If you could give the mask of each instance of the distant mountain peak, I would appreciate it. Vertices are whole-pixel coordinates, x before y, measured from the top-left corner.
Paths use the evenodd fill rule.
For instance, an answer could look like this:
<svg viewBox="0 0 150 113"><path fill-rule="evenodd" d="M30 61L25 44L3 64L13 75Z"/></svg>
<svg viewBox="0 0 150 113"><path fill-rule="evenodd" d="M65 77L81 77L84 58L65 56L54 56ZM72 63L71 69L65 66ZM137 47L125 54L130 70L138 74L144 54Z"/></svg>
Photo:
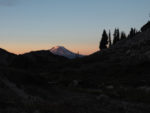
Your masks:
<svg viewBox="0 0 150 113"><path fill-rule="evenodd" d="M52 49L54 49L65 48L64 46L56 46L52 47Z"/></svg>
<svg viewBox="0 0 150 113"><path fill-rule="evenodd" d="M65 46L55 46L56 47L52 47L50 50L50 52L54 53L53 54L66 57L70 59L73 59L77 57L82 57L82 55L79 55L73 52L72 52L64 47Z"/></svg>

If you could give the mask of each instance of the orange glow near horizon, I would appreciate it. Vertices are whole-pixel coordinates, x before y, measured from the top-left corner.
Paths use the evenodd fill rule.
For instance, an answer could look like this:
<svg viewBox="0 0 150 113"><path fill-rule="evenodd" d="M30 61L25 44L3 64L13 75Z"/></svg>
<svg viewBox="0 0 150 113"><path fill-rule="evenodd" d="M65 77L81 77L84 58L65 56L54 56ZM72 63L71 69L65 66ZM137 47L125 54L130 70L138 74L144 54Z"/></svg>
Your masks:
<svg viewBox="0 0 150 113"><path fill-rule="evenodd" d="M48 50L55 46L58 46L56 45L53 46L52 44L51 46L47 45L39 44L38 46L36 45L37 46L30 44L27 45L23 44L19 44L21 45L15 44L5 44L0 47L12 53L19 54L28 53L26 52L41 50ZM75 53L78 53L79 51L79 54L88 55L93 53L99 50L98 49L98 48L94 46L90 45L89 46L87 45L65 45L64 47L69 50Z"/></svg>

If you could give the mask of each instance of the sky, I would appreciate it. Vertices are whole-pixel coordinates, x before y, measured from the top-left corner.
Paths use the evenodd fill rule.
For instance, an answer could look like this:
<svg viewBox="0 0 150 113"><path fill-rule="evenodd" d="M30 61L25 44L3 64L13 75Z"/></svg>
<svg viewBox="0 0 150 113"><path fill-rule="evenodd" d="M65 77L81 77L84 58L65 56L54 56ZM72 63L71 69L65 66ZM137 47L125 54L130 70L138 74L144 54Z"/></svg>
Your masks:
<svg viewBox="0 0 150 113"><path fill-rule="evenodd" d="M63 46L70 50L74 52L78 52L82 54L91 54L99 49L99 43L103 29L109 30L110 29L113 34L114 29L118 28L128 33L131 27L134 27L140 30L141 26L145 24L150 18L149 16L150 12L150 0L0 0L0 47L17 54L21 54L25 52L44 49L46 50L51 48L54 46Z"/></svg>

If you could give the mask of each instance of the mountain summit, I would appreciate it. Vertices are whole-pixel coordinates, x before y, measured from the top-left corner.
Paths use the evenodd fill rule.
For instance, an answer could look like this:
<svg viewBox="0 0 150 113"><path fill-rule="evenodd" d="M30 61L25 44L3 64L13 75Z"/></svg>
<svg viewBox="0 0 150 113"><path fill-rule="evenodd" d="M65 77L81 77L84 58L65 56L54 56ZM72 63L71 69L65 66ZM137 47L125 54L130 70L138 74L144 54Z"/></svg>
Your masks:
<svg viewBox="0 0 150 113"><path fill-rule="evenodd" d="M74 53L62 46L55 46L56 47L52 47L50 50L50 52L54 53L53 54L66 57L70 59L73 59L77 57L83 57L83 55L81 55Z"/></svg>

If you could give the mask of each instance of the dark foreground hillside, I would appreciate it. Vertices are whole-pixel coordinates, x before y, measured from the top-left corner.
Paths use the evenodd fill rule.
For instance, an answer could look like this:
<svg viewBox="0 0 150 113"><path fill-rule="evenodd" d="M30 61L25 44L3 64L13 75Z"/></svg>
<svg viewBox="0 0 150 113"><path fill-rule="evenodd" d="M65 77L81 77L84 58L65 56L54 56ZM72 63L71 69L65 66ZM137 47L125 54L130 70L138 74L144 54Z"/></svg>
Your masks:
<svg viewBox="0 0 150 113"><path fill-rule="evenodd" d="M19 56L14 56L13 54L13 59L5 66L1 65L0 70L0 113L150 113L150 46L150 28L144 27L141 32L136 35L135 37L123 40L119 42L115 45L110 48L86 57L79 59L69 60L63 57L53 55L47 51L43 51L35 52Z"/></svg>

